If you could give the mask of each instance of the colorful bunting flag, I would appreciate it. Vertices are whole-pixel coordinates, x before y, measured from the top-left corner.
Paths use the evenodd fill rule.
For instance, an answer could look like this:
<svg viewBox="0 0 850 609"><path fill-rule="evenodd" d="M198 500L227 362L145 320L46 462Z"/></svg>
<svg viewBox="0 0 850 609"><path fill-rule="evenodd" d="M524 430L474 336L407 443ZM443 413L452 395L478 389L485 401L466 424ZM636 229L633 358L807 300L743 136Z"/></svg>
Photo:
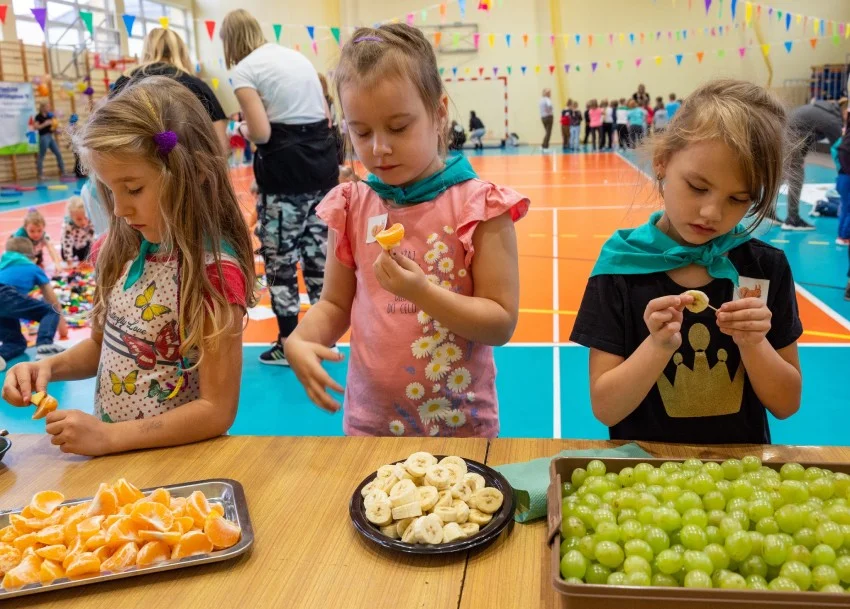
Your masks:
<svg viewBox="0 0 850 609"><path fill-rule="evenodd" d="M480 35L479 33L475 33L474 32L473 37L474 46L476 50L479 48L480 40Z"/></svg>
<svg viewBox="0 0 850 609"><path fill-rule="evenodd" d="M633 44L635 43L635 35L634 33L630 33L629 36L630 43Z"/></svg>
<svg viewBox="0 0 850 609"><path fill-rule="evenodd" d="M554 73L556 66L550 64L549 69L550 75L552 75Z"/></svg>
<svg viewBox="0 0 850 609"><path fill-rule="evenodd" d="M698 63L702 63L704 56L704 52L701 51L696 53L696 56L698 60Z"/></svg>
<svg viewBox="0 0 850 609"><path fill-rule="evenodd" d="M422 22L426 22L428 18L428 9L426 8L427 9L422 9L420 14Z"/></svg>
<svg viewBox="0 0 850 609"><path fill-rule="evenodd" d="M434 33L434 45L438 47L440 45L441 37L441 32L438 31Z"/></svg>
<svg viewBox="0 0 850 609"><path fill-rule="evenodd" d="M506 68L507 71L509 76L512 74L512 66L508 65Z"/></svg>
<svg viewBox="0 0 850 609"><path fill-rule="evenodd" d="M457 47L459 45L460 35L459 33L453 33L452 38L452 45L453 47Z"/></svg>
<svg viewBox="0 0 850 609"><path fill-rule="evenodd" d="M457 67L453 67L452 70L454 76L456 77L457 75L458 69Z"/></svg>
<svg viewBox="0 0 850 609"><path fill-rule="evenodd" d="M441 22L441 23L445 23L446 16L447 10L447 6L445 3L441 3L439 7L439 11Z"/></svg>
<svg viewBox="0 0 850 609"><path fill-rule="evenodd" d="M609 44L612 45L613 45L614 39L614 35L615 34L611 33L609 35Z"/></svg>
<svg viewBox="0 0 850 609"><path fill-rule="evenodd" d="M464 19L466 14L466 0L458 0L458 4L460 12L461 18L462 19Z"/></svg>
<svg viewBox="0 0 850 609"><path fill-rule="evenodd" d="M483 76L484 70L486 68L482 67L479 67L479 77L482 76Z"/></svg>
<svg viewBox="0 0 850 609"><path fill-rule="evenodd" d="M712 0L705 0L705 9L706 15L707 15L710 9L712 2Z"/></svg>
<svg viewBox="0 0 850 609"><path fill-rule="evenodd" d="M491 49L492 48L493 48L495 44L495 34L491 33L489 34L488 35L488 43Z"/></svg>
<svg viewBox="0 0 850 609"><path fill-rule="evenodd" d="M745 23L748 24L751 22L752 18L752 3L748 1L745 5Z"/></svg>
<svg viewBox="0 0 850 609"><path fill-rule="evenodd" d="M588 41L589 47L592 47L593 43L593 36L594 35L590 34L588 36Z"/></svg>
<svg viewBox="0 0 850 609"><path fill-rule="evenodd" d="M493 69L493 73L494 77L498 75L498 71L499 69L498 67L494 67Z"/></svg>
<svg viewBox="0 0 850 609"><path fill-rule="evenodd" d="M624 64L624 60L620 59L621 60L617 60L617 62L618 70L622 71Z"/></svg>
<svg viewBox="0 0 850 609"><path fill-rule="evenodd" d="M790 53L792 51L793 45L793 41L786 41L784 44L785 48L787 53Z"/></svg>
<svg viewBox="0 0 850 609"><path fill-rule="evenodd" d="M214 77L214 78L211 79L212 86L214 90L218 90L220 82L219 79Z"/></svg>
<svg viewBox="0 0 850 609"><path fill-rule="evenodd" d="M818 39L816 38L812 38L811 40L810 38L810 43L811 47L813 50L816 49L817 43L818 43Z"/></svg>
<svg viewBox="0 0 850 609"><path fill-rule="evenodd" d="M592 62L591 64L592 72L593 74L597 70L598 64L597 62Z"/></svg>
<svg viewBox="0 0 850 609"><path fill-rule="evenodd" d="M524 76L526 73L527 67L525 66L521 66L521 71Z"/></svg>
<svg viewBox="0 0 850 609"><path fill-rule="evenodd" d="M282 25L280 24L273 24L273 28L275 36L276 41L279 45L282 31Z"/></svg>
<svg viewBox="0 0 850 609"><path fill-rule="evenodd" d="M726 52L725 49L719 49L717 52L718 57L721 58L725 57Z"/></svg>
<svg viewBox="0 0 850 609"><path fill-rule="evenodd" d="M415 21L415 16L413 12L407 14L406 19L407 25L411 26L412 27L414 25Z"/></svg>
<svg viewBox="0 0 850 609"><path fill-rule="evenodd" d="M46 22L46 8L32 8L31 12L43 31L45 30Z"/></svg>
<svg viewBox="0 0 850 609"><path fill-rule="evenodd" d="M159 22L162 28L168 30L170 21L168 17L163 16L159 18Z"/></svg>
<svg viewBox="0 0 850 609"><path fill-rule="evenodd" d="M555 34L551 34L550 37L550 45L553 46L555 45Z"/></svg>
<svg viewBox="0 0 850 609"><path fill-rule="evenodd" d="M524 46L527 47L528 43L528 39L529 37L527 33L524 33L522 36Z"/></svg>
<svg viewBox="0 0 850 609"><path fill-rule="evenodd" d="M840 37L838 34L834 34L832 37L832 42L833 40L834 45L838 46L840 43Z"/></svg>
<svg viewBox="0 0 850 609"><path fill-rule="evenodd" d="M505 37L506 45L509 49L511 45L511 34L506 34Z"/></svg>
<svg viewBox="0 0 850 609"><path fill-rule="evenodd" d="M314 52L314 54L318 55L318 45L317 41L313 40L311 44L312 49Z"/></svg>
<svg viewBox="0 0 850 609"><path fill-rule="evenodd" d="M339 27L331 27L330 30L335 40L338 45L340 44L340 34L341 32ZM437 44L439 44L439 31L436 35L437 40Z"/></svg>
<svg viewBox="0 0 850 609"><path fill-rule="evenodd" d="M0 4L0 24L5 24L7 13L8 5L4 4Z"/></svg>
<svg viewBox="0 0 850 609"><path fill-rule="evenodd" d="M676 61L679 66L681 65L683 58L683 54L677 54L676 57Z"/></svg>
<svg viewBox="0 0 850 609"><path fill-rule="evenodd" d="M570 64L565 64L564 67L565 73L568 74L569 74L570 68Z"/></svg>
<svg viewBox="0 0 850 609"><path fill-rule="evenodd" d="M636 67L640 67L642 62L642 58L637 58L635 61L635 63Z"/></svg>
<svg viewBox="0 0 850 609"><path fill-rule="evenodd" d="M645 40L645 36L644 32L641 32L640 35L640 40L641 44L643 44Z"/></svg>
<svg viewBox="0 0 850 609"><path fill-rule="evenodd" d="M309 36L311 40L315 40L315 26L311 26L307 25L306 28Z"/></svg>
<svg viewBox="0 0 850 609"><path fill-rule="evenodd" d="M541 66L540 65L536 65L535 68L535 73L538 74L539 74L541 70Z"/></svg>
<svg viewBox="0 0 850 609"><path fill-rule="evenodd" d="M93 36L93 14L88 11L80 11L79 15L89 33L89 34Z"/></svg>
<svg viewBox="0 0 850 609"><path fill-rule="evenodd" d="M786 31L789 31L790 29L792 17L791 13L786 13L785 18L786 27Z"/></svg>
<svg viewBox="0 0 850 609"><path fill-rule="evenodd" d="M581 36L580 34L576 34L575 37L575 42L577 46L580 45L581 40Z"/></svg>
<svg viewBox="0 0 850 609"><path fill-rule="evenodd" d="M213 40L215 28L216 24L214 20L206 20L205 25L211 42Z"/></svg>
<svg viewBox="0 0 850 609"><path fill-rule="evenodd" d="M739 54L741 58L744 58L746 51L746 47L740 47L738 50Z"/></svg>
<svg viewBox="0 0 850 609"><path fill-rule="evenodd" d="M661 56L655 56L655 61L656 65L660 66L661 65L663 60Z"/></svg>
<svg viewBox="0 0 850 609"><path fill-rule="evenodd" d="M771 44L762 44L761 47L762 52L764 56L768 56L770 52L771 48Z"/></svg>

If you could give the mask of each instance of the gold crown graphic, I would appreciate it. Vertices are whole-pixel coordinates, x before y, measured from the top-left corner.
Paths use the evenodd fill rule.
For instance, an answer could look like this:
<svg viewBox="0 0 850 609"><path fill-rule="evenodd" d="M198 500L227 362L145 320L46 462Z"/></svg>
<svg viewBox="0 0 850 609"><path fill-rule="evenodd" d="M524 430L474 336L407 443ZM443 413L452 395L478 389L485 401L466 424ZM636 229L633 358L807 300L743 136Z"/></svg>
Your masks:
<svg viewBox="0 0 850 609"><path fill-rule="evenodd" d="M706 353L710 340L710 333L706 326L698 323L693 325L688 332L688 340L694 351L694 361L692 370L683 364L683 356L678 351L672 358L677 367L672 386L663 371L658 380L657 384L666 412L670 417L681 418L690 418L733 414L740 411L743 394L745 370L741 361L733 379L730 377L726 362L728 357L726 350L721 348L717 352L717 364L710 369Z"/></svg>

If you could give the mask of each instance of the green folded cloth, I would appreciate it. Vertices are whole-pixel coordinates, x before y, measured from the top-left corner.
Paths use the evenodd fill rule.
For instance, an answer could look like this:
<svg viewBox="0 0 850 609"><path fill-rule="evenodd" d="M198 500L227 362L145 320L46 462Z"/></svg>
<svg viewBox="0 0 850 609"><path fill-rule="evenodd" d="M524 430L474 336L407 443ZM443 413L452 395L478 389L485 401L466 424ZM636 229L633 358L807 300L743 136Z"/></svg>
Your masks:
<svg viewBox="0 0 850 609"><path fill-rule="evenodd" d="M561 457L616 458L651 458L652 456L633 442L616 448L605 449L565 450L551 457L535 459L529 461L496 466L492 468L505 476L513 488L515 500L515 510L514 521L519 522L528 522L547 515L547 492L550 482L549 468L551 460Z"/></svg>

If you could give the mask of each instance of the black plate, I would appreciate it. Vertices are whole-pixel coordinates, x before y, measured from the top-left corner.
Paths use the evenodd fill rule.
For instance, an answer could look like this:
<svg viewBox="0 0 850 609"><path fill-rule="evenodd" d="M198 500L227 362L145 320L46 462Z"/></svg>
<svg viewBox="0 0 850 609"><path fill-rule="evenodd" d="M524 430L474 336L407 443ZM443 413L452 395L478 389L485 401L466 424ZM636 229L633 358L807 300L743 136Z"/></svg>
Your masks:
<svg viewBox="0 0 850 609"><path fill-rule="evenodd" d="M360 534L378 545L388 549L410 554L435 555L460 552L488 544L497 537L512 520L514 509L514 501L512 488L505 477L495 470L474 460L463 458L467 465L468 472L480 474L486 480L486 486L495 488L501 491L504 497L503 505L497 513L493 514L492 520L481 528L478 534L472 537L440 545L410 544L384 536L377 527L366 519L361 492L364 487L378 476L376 471L360 483L352 496L349 507L349 511L353 524ZM445 455L433 455L438 459L442 459ZM403 463L403 460L395 463Z"/></svg>
<svg viewBox="0 0 850 609"><path fill-rule="evenodd" d="M0 436L0 461L2 461L4 455L8 451L12 444L6 437Z"/></svg>

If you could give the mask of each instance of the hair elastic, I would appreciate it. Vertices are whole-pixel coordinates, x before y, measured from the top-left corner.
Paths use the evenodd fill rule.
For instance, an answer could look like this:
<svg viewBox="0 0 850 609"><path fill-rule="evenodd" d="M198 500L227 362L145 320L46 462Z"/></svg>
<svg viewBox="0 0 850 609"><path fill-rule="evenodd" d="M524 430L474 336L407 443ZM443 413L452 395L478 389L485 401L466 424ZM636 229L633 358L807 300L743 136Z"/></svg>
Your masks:
<svg viewBox="0 0 850 609"><path fill-rule="evenodd" d="M178 135L173 131L164 131L154 135L153 138L157 146L157 150L161 156L167 156L174 149L178 142Z"/></svg>
<svg viewBox="0 0 850 609"><path fill-rule="evenodd" d="M379 37L375 36L364 36L359 38L358 38L353 41L355 44L368 41L381 42L384 40Z"/></svg>

